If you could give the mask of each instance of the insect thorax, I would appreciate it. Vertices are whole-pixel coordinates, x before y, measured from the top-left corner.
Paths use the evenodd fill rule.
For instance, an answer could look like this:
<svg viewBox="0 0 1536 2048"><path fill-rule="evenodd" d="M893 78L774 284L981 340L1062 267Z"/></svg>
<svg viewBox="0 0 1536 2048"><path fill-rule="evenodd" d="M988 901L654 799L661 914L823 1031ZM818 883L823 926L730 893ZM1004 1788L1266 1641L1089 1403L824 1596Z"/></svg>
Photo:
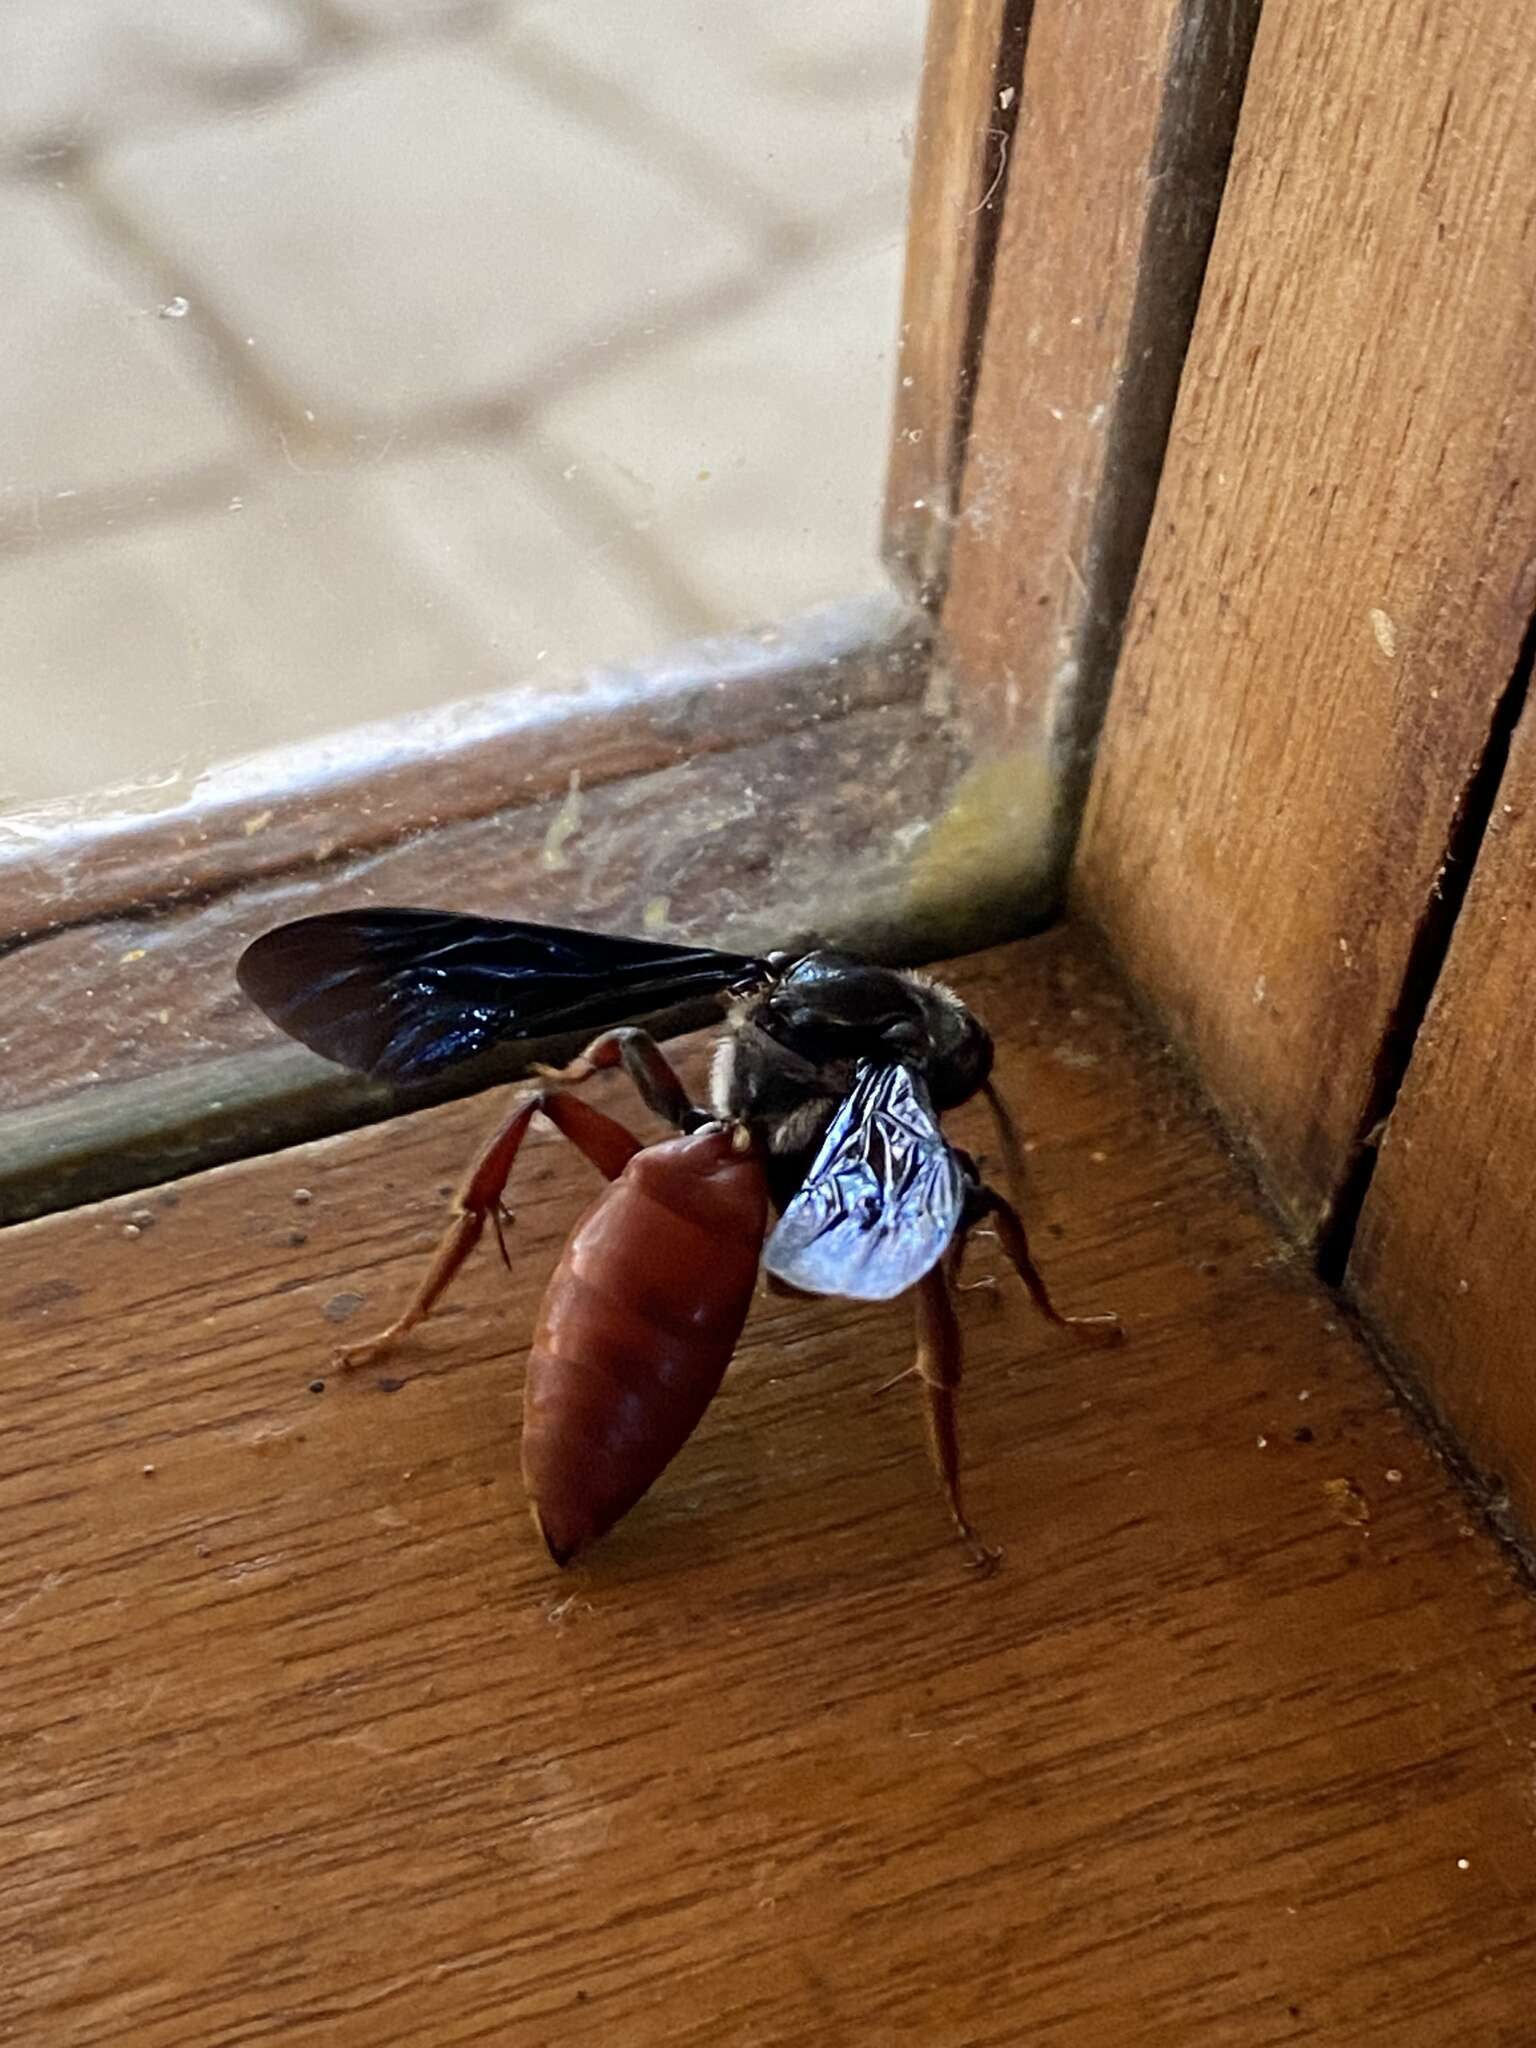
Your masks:
<svg viewBox="0 0 1536 2048"><path fill-rule="evenodd" d="M853 1088L860 1062L901 1063L920 1075L936 1110L951 1109L977 1091L991 1069L992 1047L989 1035L953 992L923 975L871 965L852 955L822 949L795 962L783 976L733 1003L712 1070L711 1095L715 1114L745 1122L759 1133L771 1160L776 1195L808 1165L835 1112Z"/></svg>

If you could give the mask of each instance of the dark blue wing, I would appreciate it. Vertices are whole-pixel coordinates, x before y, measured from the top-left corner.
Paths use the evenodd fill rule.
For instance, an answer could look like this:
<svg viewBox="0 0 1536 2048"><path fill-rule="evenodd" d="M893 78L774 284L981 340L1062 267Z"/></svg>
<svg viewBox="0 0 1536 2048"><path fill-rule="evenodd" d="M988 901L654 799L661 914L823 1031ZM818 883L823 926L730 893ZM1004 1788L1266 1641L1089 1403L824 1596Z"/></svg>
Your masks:
<svg viewBox="0 0 1536 2048"><path fill-rule="evenodd" d="M906 1066L861 1063L853 1090L835 1116L810 1171L769 1238L764 1257L765 1270L802 1291L861 1300L888 1300L916 1284L939 1260L958 1228L964 1197L964 1182L958 1159L940 1131L922 1081Z"/></svg>
<svg viewBox="0 0 1536 2048"><path fill-rule="evenodd" d="M382 908L317 916L283 925L254 942L238 961L237 976L246 994L289 1035L342 1065L389 1079L414 1080L479 1053L495 1043L605 1028L696 997L719 992L762 972L761 964L745 956L547 926L412 909Z"/></svg>

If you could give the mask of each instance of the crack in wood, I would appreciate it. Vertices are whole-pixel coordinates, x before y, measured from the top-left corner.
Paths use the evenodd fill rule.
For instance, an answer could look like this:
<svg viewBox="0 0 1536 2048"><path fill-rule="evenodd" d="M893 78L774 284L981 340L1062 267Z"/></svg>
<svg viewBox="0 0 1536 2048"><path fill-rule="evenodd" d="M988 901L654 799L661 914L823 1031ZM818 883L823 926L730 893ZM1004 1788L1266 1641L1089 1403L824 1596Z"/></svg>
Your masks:
<svg viewBox="0 0 1536 2048"><path fill-rule="evenodd" d="M1450 824L1445 853L1410 943L1399 990L1383 1030L1353 1149L1318 1234L1315 1257L1319 1276L1332 1287L1342 1285L1384 1136L1411 1063L1415 1042L1432 1003L1492 816L1509 758L1511 741L1527 701L1536 650L1536 616L1533 612L1508 682L1494 707L1487 738Z"/></svg>

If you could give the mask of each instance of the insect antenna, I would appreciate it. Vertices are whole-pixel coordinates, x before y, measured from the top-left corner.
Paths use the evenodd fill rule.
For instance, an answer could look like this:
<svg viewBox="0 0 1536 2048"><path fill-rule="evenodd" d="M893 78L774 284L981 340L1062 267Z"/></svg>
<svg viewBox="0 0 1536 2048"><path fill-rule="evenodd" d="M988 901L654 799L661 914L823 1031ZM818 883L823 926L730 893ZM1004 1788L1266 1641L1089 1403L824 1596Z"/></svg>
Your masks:
<svg viewBox="0 0 1536 2048"><path fill-rule="evenodd" d="M1010 1112L989 1078L982 1083L981 1091L987 1102L996 1128L1010 1195L1015 1207L1023 1210L1027 1205L1027 1176L1022 1143Z"/></svg>

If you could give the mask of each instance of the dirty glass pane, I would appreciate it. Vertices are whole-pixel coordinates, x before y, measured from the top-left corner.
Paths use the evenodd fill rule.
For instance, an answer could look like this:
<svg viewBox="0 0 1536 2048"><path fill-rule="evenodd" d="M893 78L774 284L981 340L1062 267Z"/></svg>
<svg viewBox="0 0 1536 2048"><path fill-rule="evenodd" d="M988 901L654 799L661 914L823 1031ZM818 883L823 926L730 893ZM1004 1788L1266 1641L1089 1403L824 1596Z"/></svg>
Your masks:
<svg viewBox="0 0 1536 2048"><path fill-rule="evenodd" d="M6 375L0 386L0 855L82 815L179 808L214 764L494 691L548 691L703 633L754 626L881 587L876 542L923 9L915 0L6 0L0 11L0 314Z"/></svg>

